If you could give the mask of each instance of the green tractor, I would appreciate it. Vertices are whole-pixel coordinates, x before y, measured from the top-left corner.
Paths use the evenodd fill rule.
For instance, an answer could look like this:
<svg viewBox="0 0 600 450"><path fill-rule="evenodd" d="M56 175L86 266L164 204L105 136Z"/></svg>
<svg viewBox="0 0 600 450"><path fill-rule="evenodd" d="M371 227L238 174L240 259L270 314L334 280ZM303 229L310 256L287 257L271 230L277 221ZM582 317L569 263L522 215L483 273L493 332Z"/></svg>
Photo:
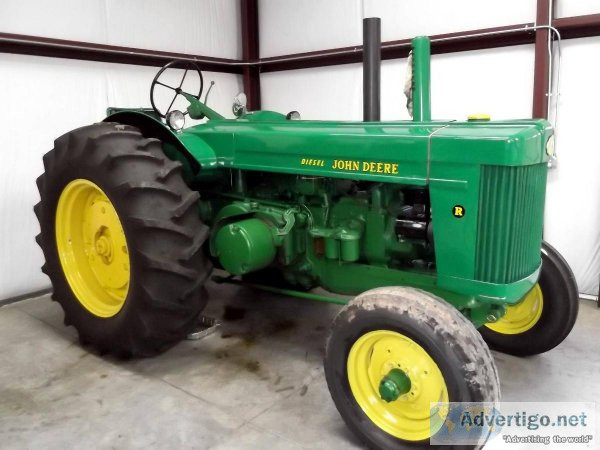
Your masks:
<svg viewBox="0 0 600 450"><path fill-rule="evenodd" d="M553 129L546 120L491 121L479 116L463 122L431 120L429 93L430 44L425 36L413 39L412 70L412 121L365 122L303 121L296 112L247 111L241 97L234 104L235 119L226 119L201 100L202 74L194 64L178 62L175 67L185 67L184 77L198 76L201 90L191 93L160 80L172 64L163 67L151 85L153 110L117 110L101 122L65 133L44 157L45 173L37 179L41 200L34 208L42 228L37 240L45 255L43 270L53 282L53 299L63 307L66 325L74 325L83 343L119 356L152 356L175 344L195 328L207 301L203 286L215 265L232 275L220 281L240 282L287 295L345 304L333 322L326 346L325 374L333 400L349 428L372 448L417 448L425 445L444 423L431 417L430 402L497 402L500 395L497 370L486 341L498 350L518 355L540 354L558 345L572 329L578 310L577 288L571 270L557 251L541 240L548 159L553 153ZM153 91L161 84L186 99L186 111L159 110ZM351 301L310 291L315 287L354 297ZM184 116L207 122L183 129Z"/></svg>

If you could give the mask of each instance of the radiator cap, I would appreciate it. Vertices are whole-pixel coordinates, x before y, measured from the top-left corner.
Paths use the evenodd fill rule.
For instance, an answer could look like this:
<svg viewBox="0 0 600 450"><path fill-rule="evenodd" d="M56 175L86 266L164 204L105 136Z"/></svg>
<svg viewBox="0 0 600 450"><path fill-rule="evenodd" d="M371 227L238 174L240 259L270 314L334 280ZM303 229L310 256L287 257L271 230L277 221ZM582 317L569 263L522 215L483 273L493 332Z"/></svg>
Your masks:
<svg viewBox="0 0 600 450"><path fill-rule="evenodd" d="M471 114L469 115L468 116L468 121L489 121L491 120L491 116L488 114Z"/></svg>

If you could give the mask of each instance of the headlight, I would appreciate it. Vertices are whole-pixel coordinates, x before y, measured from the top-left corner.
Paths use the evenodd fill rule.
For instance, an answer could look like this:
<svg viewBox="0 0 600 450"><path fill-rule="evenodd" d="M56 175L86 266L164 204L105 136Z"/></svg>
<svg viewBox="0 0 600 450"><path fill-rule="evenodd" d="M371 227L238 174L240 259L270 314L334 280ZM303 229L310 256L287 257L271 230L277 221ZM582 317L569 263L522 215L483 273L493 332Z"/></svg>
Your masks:
<svg viewBox="0 0 600 450"><path fill-rule="evenodd" d="M166 121L170 128L176 131L180 130L184 127L185 123L185 115L181 111L177 110L173 110L167 114Z"/></svg>
<svg viewBox="0 0 600 450"><path fill-rule="evenodd" d="M553 157L555 154L555 139L553 134L548 140L546 144L546 152L549 157Z"/></svg>

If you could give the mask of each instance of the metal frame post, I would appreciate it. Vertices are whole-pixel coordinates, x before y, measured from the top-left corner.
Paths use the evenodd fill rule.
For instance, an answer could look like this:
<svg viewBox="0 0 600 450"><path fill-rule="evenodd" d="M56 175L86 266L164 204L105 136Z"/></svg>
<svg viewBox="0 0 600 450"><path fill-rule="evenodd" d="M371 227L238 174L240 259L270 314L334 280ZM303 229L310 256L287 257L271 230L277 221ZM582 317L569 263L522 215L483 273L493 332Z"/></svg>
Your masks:
<svg viewBox="0 0 600 450"><path fill-rule="evenodd" d="M259 60L259 41L258 4L257 0L241 0L241 10L240 8L241 20L242 56L243 62L254 62ZM247 106L249 110L259 110L261 106L260 79L260 65L255 64L253 65L244 65L242 70L244 91L247 97Z"/></svg>

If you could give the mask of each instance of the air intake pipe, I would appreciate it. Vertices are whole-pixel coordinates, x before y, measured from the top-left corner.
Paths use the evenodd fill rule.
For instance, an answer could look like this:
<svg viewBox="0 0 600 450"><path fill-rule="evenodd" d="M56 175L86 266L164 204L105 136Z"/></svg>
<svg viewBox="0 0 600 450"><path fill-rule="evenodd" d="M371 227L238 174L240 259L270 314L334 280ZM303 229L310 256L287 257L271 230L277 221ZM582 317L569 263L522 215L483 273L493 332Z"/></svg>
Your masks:
<svg viewBox="0 0 600 450"><path fill-rule="evenodd" d="M413 121L418 122L431 121L430 78L430 41L428 37L424 36L420 36L412 39L412 85Z"/></svg>

